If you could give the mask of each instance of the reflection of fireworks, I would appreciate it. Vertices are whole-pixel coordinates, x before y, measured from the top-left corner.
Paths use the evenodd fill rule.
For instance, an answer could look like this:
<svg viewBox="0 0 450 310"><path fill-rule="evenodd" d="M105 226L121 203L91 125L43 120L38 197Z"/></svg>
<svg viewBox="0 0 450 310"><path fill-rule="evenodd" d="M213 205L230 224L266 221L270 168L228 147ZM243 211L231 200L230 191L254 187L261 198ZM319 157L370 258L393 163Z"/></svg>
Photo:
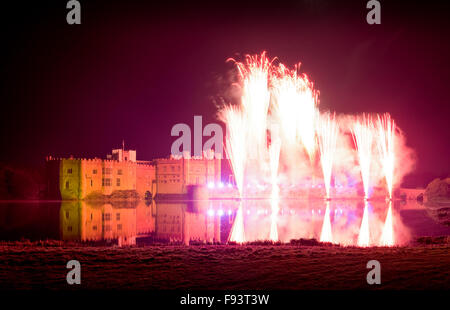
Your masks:
<svg viewBox="0 0 450 310"><path fill-rule="evenodd" d="M329 201L327 201L326 205L326 209L323 224L320 239L321 242L333 242L331 226L330 215L329 205Z"/></svg>
<svg viewBox="0 0 450 310"><path fill-rule="evenodd" d="M320 156L326 191L327 198L331 197L330 196L330 189L331 177L333 161L333 156L335 152L338 129L337 124L335 120L335 114L326 113L328 114L326 116L320 117L317 125Z"/></svg>
<svg viewBox="0 0 450 310"><path fill-rule="evenodd" d="M242 202L241 202L238 209L236 213L236 216L234 220L233 225L230 232L229 239L228 237L229 242L243 243L245 242L244 221Z"/></svg>
<svg viewBox="0 0 450 310"><path fill-rule="evenodd" d="M373 125L370 117L363 114L361 119L357 120L354 125L352 131L354 141L358 154L359 161L361 172L362 179L364 188L365 198L369 198L369 191L370 169L372 151L373 133Z"/></svg>
<svg viewBox="0 0 450 310"><path fill-rule="evenodd" d="M357 241L358 246L362 247L366 247L370 245L369 221L368 206L368 202L366 201L365 203L362 221L358 238L358 243Z"/></svg>
<svg viewBox="0 0 450 310"><path fill-rule="evenodd" d="M272 208L271 219L270 238L270 240L275 242L279 240L278 234L278 230L277 223L279 206L278 205L278 199L271 198L271 210Z"/></svg>
<svg viewBox="0 0 450 310"><path fill-rule="evenodd" d="M226 106L221 112L220 117L227 125L226 150L235 178L237 187L241 196L242 196L245 165L246 161L246 138L245 133L247 129L247 123L241 110L233 106Z"/></svg>
<svg viewBox="0 0 450 310"><path fill-rule="evenodd" d="M377 145L381 159L383 170L385 177L388 189L389 194L389 198L392 199L393 180L394 174L394 146L395 124L388 113L386 113L381 118L378 114L378 119L377 126L378 134Z"/></svg>
<svg viewBox="0 0 450 310"><path fill-rule="evenodd" d="M389 204L388 212L386 218L382 233L381 244L383 246L393 246L395 242L394 237L393 229L392 212L392 201L390 201Z"/></svg>
<svg viewBox="0 0 450 310"><path fill-rule="evenodd" d="M279 194L278 177L279 157L280 153L281 143L278 137L274 131L269 149L269 153L271 174L272 191L271 202L272 215L271 216L271 221L270 240L274 241L278 241L278 237L277 220L279 205Z"/></svg>

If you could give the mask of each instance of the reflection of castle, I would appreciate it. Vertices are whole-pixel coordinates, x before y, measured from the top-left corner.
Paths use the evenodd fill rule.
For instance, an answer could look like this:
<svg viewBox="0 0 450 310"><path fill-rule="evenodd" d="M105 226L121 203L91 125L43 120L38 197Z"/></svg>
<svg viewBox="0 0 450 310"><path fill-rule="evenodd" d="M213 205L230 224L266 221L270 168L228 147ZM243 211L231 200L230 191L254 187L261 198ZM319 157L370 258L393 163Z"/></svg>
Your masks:
<svg viewBox="0 0 450 310"><path fill-rule="evenodd" d="M206 209L196 205L197 210L191 210L189 213L187 203L158 203L156 210L156 232L159 239L182 242L188 245L190 241L211 242L221 242L221 217L208 216Z"/></svg>
<svg viewBox="0 0 450 310"><path fill-rule="evenodd" d="M151 161L136 161L136 151L132 150L116 149L108 156L106 160L98 159L55 158L47 157L46 163L48 194L50 198L63 199L83 199L91 195L113 195L117 192L119 197L122 191L136 191L141 198L167 194L186 194L189 185L205 185L210 182L220 182L221 174L221 160L214 158L214 154L208 152L200 159L185 156L180 158L158 159Z"/></svg>
<svg viewBox="0 0 450 310"><path fill-rule="evenodd" d="M221 217L208 216L205 208L200 207L197 202L189 208L187 203L155 203L155 201L148 205L142 201L138 203L124 202L120 203L116 202L112 203L95 204L82 201L63 201L60 210L60 221L61 239L66 240L73 240L86 242L117 241L119 245L131 245L136 243L136 238L144 238L151 237L157 240L179 242L187 244L191 241L210 242L218 242L223 241L221 237Z"/></svg>
<svg viewBox="0 0 450 310"><path fill-rule="evenodd" d="M135 205L126 205L118 206L107 203L105 204L91 204L80 201L64 201L61 206L60 213L60 220L61 236L63 240L94 241L107 241L116 240L121 244L135 244L137 236L149 234L153 232L155 228L154 217L151 216L151 207L143 203Z"/></svg>

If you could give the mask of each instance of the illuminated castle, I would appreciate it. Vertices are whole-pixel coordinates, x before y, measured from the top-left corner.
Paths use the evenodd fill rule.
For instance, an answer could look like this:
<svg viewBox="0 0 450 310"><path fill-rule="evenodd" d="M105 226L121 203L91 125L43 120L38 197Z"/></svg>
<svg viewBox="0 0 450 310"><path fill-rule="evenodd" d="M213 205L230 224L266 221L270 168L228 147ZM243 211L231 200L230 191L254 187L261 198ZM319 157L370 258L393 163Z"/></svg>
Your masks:
<svg viewBox="0 0 450 310"><path fill-rule="evenodd" d="M220 182L221 176L221 160L212 151L204 153L201 158L191 157L188 153L176 158L174 157L144 161L136 160L136 150L113 149L111 154L108 154L106 159L65 158L55 158L50 156L46 157L46 170L48 194L49 198L67 200L106 196L118 197L129 197L130 193L137 193L140 198L149 198L179 195L186 195L191 187L197 186L201 187L207 184Z"/></svg>

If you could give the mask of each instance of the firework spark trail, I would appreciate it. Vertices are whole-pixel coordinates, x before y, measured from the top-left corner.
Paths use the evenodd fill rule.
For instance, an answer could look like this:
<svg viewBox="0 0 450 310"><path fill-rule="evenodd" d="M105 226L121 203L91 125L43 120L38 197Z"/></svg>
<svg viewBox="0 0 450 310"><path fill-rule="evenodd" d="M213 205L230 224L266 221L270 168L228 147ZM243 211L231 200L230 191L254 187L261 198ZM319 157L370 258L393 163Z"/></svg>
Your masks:
<svg viewBox="0 0 450 310"><path fill-rule="evenodd" d="M315 114L317 110L317 97L312 85L309 81L306 75L298 75L298 66L293 70L289 70L281 63L277 69L277 76L273 78L272 83L273 106L279 122L281 124L284 148L286 148L288 152L292 150L296 143L301 142L307 151L310 159L313 157L315 149Z"/></svg>
<svg viewBox="0 0 450 310"><path fill-rule="evenodd" d="M296 73L289 70L281 63L276 70L277 75L272 79L272 92L273 98L272 102L276 116L281 127L281 131L283 139L283 147L290 148L295 145L297 138L298 117L300 113L300 109L301 101L300 94L298 91L298 81Z"/></svg>
<svg viewBox="0 0 450 310"><path fill-rule="evenodd" d="M244 174L246 162L246 135L244 134L247 130L247 125L245 117L242 111L237 107L229 105L223 108L219 115L219 117L227 124L226 147L225 149L227 153L234 175L240 197L242 197L243 193Z"/></svg>
<svg viewBox="0 0 450 310"><path fill-rule="evenodd" d="M278 175L279 161L281 145L281 140L280 142L279 138L273 137L271 143L269 147L269 153L270 169L271 175L272 195L272 199L277 199L279 198Z"/></svg>
<svg viewBox="0 0 450 310"><path fill-rule="evenodd" d="M236 216L233 223L228 240L230 242L235 242L241 244L245 242L244 220L244 219L242 202L240 202L239 207L236 213Z"/></svg>
<svg viewBox="0 0 450 310"><path fill-rule="evenodd" d="M364 189L365 197L367 200L369 197L369 193L370 171L371 160L374 128L370 117L363 114L361 119L356 120L352 129L352 134L353 138L358 154L359 161Z"/></svg>
<svg viewBox="0 0 450 310"><path fill-rule="evenodd" d="M306 76L303 76L301 87L301 101L298 128L297 127L298 133L311 161L313 160L316 148L315 133L315 129L316 125L315 122L317 119L316 115L318 111L317 108L317 94L314 92L313 87Z"/></svg>
<svg viewBox="0 0 450 310"><path fill-rule="evenodd" d="M369 202L365 201L364 211L359 234L358 238L357 245L361 247L366 247L370 245L370 239L369 224L368 203Z"/></svg>
<svg viewBox="0 0 450 310"><path fill-rule="evenodd" d="M380 242L382 246L393 246L395 243L393 228L392 213L392 201L389 201L389 205L387 214L385 222L382 233L381 242Z"/></svg>
<svg viewBox="0 0 450 310"><path fill-rule="evenodd" d="M320 239L321 242L333 242L330 217L329 201L327 201L326 204L326 209L323 224Z"/></svg>
<svg viewBox="0 0 450 310"><path fill-rule="evenodd" d="M335 114L326 113L326 115L320 116L318 118L317 127L318 135L318 140L321 164L324 178L324 182L326 191L326 198L330 198L330 187L332 170L333 160L333 156L335 152L338 131L338 127L337 123L335 119Z"/></svg>
<svg viewBox="0 0 450 310"><path fill-rule="evenodd" d="M392 199L393 182L394 174L394 160L395 156L394 149L395 124L388 113L387 113L382 116L378 115L377 123L378 137L377 141L377 145L381 160L386 182L388 188L389 198Z"/></svg>
<svg viewBox="0 0 450 310"><path fill-rule="evenodd" d="M242 133L248 134L247 143L247 156L260 161L264 159L267 148L266 142L267 117L270 101L269 81L271 73L272 63L266 56L264 51L261 56L255 55L253 56L247 55L245 63L239 62L235 62L239 71L242 81L242 90L241 105L246 119L248 131Z"/></svg>

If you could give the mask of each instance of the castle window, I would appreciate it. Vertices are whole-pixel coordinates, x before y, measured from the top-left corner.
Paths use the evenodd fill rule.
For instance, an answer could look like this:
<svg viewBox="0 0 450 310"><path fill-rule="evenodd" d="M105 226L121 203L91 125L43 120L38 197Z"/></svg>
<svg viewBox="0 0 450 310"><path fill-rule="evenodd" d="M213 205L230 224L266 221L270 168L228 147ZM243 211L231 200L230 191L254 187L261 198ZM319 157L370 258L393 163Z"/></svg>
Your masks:
<svg viewBox="0 0 450 310"><path fill-rule="evenodd" d="M90 180L91 186L92 188L93 186L93 180Z"/></svg>
<svg viewBox="0 0 450 310"><path fill-rule="evenodd" d="M97 169L94 169L92 172L92 174L97 174Z"/></svg>
<svg viewBox="0 0 450 310"><path fill-rule="evenodd" d="M66 211L66 219L69 219L69 211Z"/></svg>
<svg viewBox="0 0 450 310"><path fill-rule="evenodd" d="M116 213L116 220L119 221L120 219L120 213Z"/></svg>
<svg viewBox="0 0 450 310"><path fill-rule="evenodd" d="M111 174L112 170L111 168L102 168L102 174Z"/></svg>
<svg viewBox="0 0 450 310"><path fill-rule="evenodd" d="M109 178L103 178L102 181L102 186L111 186L112 184L111 179Z"/></svg>
<svg viewBox="0 0 450 310"><path fill-rule="evenodd" d="M118 169L118 170L117 174L120 175L122 175L122 169Z"/></svg>
<svg viewBox="0 0 450 310"><path fill-rule="evenodd" d="M91 228L95 231L97 231L97 225L95 225Z"/></svg>
<svg viewBox="0 0 450 310"><path fill-rule="evenodd" d="M68 168L70 169L67 169L67 173L70 174L72 174L72 168Z"/></svg>
<svg viewBox="0 0 450 310"><path fill-rule="evenodd" d="M120 178L117 178L116 182L116 186L120 186Z"/></svg>
<svg viewBox="0 0 450 310"><path fill-rule="evenodd" d="M65 187L67 188L65 189L69 189L69 181L66 181Z"/></svg>
<svg viewBox="0 0 450 310"><path fill-rule="evenodd" d="M110 221L111 219L111 214L109 213L103 213L102 216L103 221Z"/></svg>
<svg viewBox="0 0 450 310"><path fill-rule="evenodd" d="M117 226L117 230L122 230L122 224L118 224Z"/></svg>

